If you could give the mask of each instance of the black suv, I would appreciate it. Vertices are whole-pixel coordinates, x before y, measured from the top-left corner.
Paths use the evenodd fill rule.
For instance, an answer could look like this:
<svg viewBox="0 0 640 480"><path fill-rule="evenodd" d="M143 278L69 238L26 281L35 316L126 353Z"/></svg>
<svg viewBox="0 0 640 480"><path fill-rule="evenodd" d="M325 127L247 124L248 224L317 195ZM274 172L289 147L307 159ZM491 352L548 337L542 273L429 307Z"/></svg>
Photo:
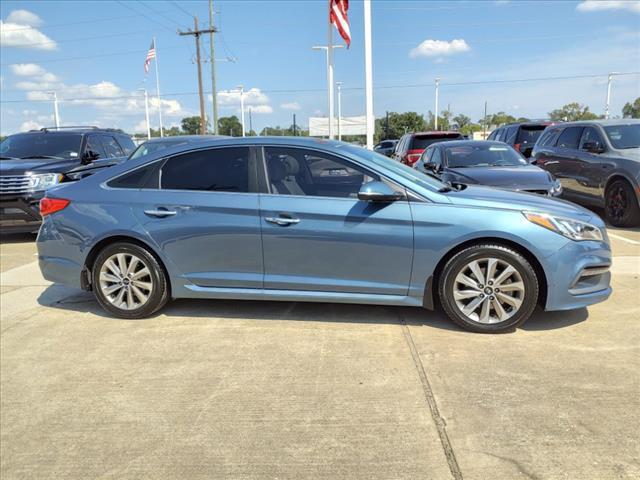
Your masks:
<svg viewBox="0 0 640 480"><path fill-rule="evenodd" d="M2 232L36 232L40 225L39 202L45 190L62 182L76 179L74 171L105 167L122 161L134 150L135 146L130 136L121 130L92 127L67 127L63 128L46 128L12 135L4 139L0 145L0 228Z"/></svg>
<svg viewBox="0 0 640 480"><path fill-rule="evenodd" d="M546 128L555 123L548 121L541 122L513 123L504 125L492 131L487 140L501 141L508 144L521 153L527 158L531 157L532 151L535 144L542 133Z"/></svg>
<svg viewBox="0 0 640 480"><path fill-rule="evenodd" d="M536 165L550 172L562 182L563 190L563 197L581 204L604 207L606 220L612 225L619 227L640 226L640 120L624 119L573 122L561 124L548 128L535 145L532 157Z"/></svg>

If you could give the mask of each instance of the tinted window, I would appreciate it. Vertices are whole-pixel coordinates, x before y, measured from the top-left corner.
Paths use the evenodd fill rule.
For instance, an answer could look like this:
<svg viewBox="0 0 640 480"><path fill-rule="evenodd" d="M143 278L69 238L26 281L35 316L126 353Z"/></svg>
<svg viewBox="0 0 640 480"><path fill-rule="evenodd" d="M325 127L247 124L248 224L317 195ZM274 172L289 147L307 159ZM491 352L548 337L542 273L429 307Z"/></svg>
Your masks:
<svg viewBox="0 0 640 480"><path fill-rule="evenodd" d="M31 156L50 156L64 158L79 158L79 153L81 146L82 135L78 134L44 133L40 133L18 134L7 137L0 145L0 154L5 157L23 158L27 158Z"/></svg>
<svg viewBox="0 0 640 480"><path fill-rule="evenodd" d="M584 145L588 142L595 142L603 146L604 144L599 133L596 128L592 127L585 127L582 136L580 143L580 149L584 149Z"/></svg>
<svg viewBox="0 0 640 480"><path fill-rule="evenodd" d="M269 184L272 193L288 195L302 195L357 198L357 194L363 184L373 180L380 180L378 176L346 160L323 152L307 149L268 147L265 150Z"/></svg>
<svg viewBox="0 0 640 480"><path fill-rule="evenodd" d="M119 135L117 138L119 144L124 152L127 156L131 154L135 148L135 145L131 138L125 135Z"/></svg>
<svg viewBox="0 0 640 480"><path fill-rule="evenodd" d="M124 174L108 182L108 186L114 188L143 188L147 182L149 175L157 168L157 162L151 164L134 170ZM157 188L157 185L153 186Z"/></svg>
<svg viewBox="0 0 640 480"><path fill-rule="evenodd" d="M604 127L606 133L610 141L614 148L619 149L636 148L640 147L640 124L635 124L633 125L626 125L610 126Z"/></svg>
<svg viewBox="0 0 640 480"><path fill-rule="evenodd" d="M487 138L487 140L494 140L497 135L498 130L493 130L495 131L491 132Z"/></svg>
<svg viewBox="0 0 640 480"><path fill-rule="evenodd" d="M573 149L577 149L580 137L582 133L583 127L567 127L562 133L559 138L557 143L558 147Z"/></svg>
<svg viewBox="0 0 640 480"><path fill-rule="evenodd" d="M546 130L541 139L540 140L540 145L548 147L555 146L560 133L562 129L553 129L551 130Z"/></svg>
<svg viewBox="0 0 640 480"><path fill-rule="evenodd" d="M212 191L221 192L249 192L249 148L219 148L188 153L170 158L161 169L161 189L188 190Z"/></svg>
<svg viewBox="0 0 640 480"><path fill-rule="evenodd" d="M109 158L121 157L124 156L124 152L122 150L114 137L110 136L102 136L102 140L106 155Z"/></svg>
<svg viewBox="0 0 640 480"><path fill-rule="evenodd" d="M518 132L518 126L513 126L506 129L505 137L504 141L508 143L513 143L516 139L516 135Z"/></svg>
<svg viewBox="0 0 640 480"><path fill-rule="evenodd" d="M443 135L417 136L414 137L412 142L411 149L424 149L430 145L434 143L446 141L459 140L463 137L459 134L450 134L448 135Z"/></svg>
<svg viewBox="0 0 640 480"><path fill-rule="evenodd" d="M435 149L430 147L430 148L425 149L425 150L422 155L421 160L424 164L425 163L429 162L432 155L433 155L434 150Z"/></svg>
<svg viewBox="0 0 640 480"><path fill-rule="evenodd" d="M434 148L434 151L430 161L438 168L442 166L442 157L441 152L439 148Z"/></svg>
<svg viewBox="0 0 640 480"><path fill-rule="evenodd" d="M545 128L544 124L539 126L524 126L520 127L517 137L514 143L526 145L527 144L531 145L535 144L538 139L542 134Z"/></svg>
<svg viewBox="0 0 640 480"><path fill-rule="evenodd" d="M85 152L90 151L98 155L98 158L107 158L107 156L101 140L98 135L88 135L85 147Z"/></svg>

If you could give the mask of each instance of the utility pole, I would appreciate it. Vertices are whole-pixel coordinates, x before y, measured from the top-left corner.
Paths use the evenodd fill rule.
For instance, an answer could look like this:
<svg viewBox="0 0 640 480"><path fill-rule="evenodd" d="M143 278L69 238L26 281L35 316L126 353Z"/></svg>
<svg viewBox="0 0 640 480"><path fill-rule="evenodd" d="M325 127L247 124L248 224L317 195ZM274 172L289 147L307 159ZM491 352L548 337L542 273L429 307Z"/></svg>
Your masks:
<svg viewBox="0 0 640 480"><path fill-rule="evenodd" d="M251 133L253 129L252 128L252 111L250 107L249 110L249 134L251 137L252 133Z"/></svg>
<svg viewBox="0 0 640 480"><path fill-rule="evenodd" d="M611 92L613 76L618 74L616 72L612 72L608 74L607 91L606 103L605 108L605 119L609 119L610 115L610 108Z"/></svg>
<svg viewBox="0 0 640 480"><path fill-rule="evenodd" d="M371 11L371 0L364 0L363 4L364 10L363 14L364 20L365 73L365 103L366 125L366 148L373 151L373 143L375 127L375 121L373 109L373 88L372 65L372 34Z"/></svg>
<svg viewBox="0 0 640 480"><path fill-rule="evenodd" d="M142 89L141 89L144 95L145 107L145 113L147 132L147 139L151 138L150 124L149 115L148 93L146 88Z"/></svg>
<svg viewBox="0 0 640 480"><path fill-rule="evenodd" d="M440 78L436 78L435 81L435 130L438 131L438 112L439 104L438 106L439 100L439 88Z"/></svg>
<svg viewBox="0 0 640 480"><path fill-rule="evenodd" d="M388 139L389 137L389 113L390 112L386 111L386 115L385 132L385 139Z"/></svg>
<svg viewBox="0 0 640 480"><path fill-rule="evenodd" d="M213 114L213 126L214 134L218 135L218 114L217 95L215 71L214 41L214 17L213 0L209 0L209 22L211 31L210 34L210 47L211 69L212 94Z"/></svg>
<svg viewBox="0 0 640 480"><path fill-rule="evenodd" d="M297 136L296 116L296 115L294 112L293 117L293 136Z"/></svg>
<svg viewBox="0 0 640 480"><path fill-rule="evenodd" d="M54 105L54 121L56 129L60 128L59 122L59 118L58 103L57 94L55 91L51 91L53 92L49 92L53 95Z"/></svg>
<svg viewBox="0 0 640 480"><path fill-rule="evenodd" d="M240 94L240 99L241 117L242 133L242 137L245 137L245 123L244 102L244 94L243 85L238 86L238 87Z"/></svg>
<svg viewBox="0 0 640 480"><path fill-rule="evenodd" d="M206 121L204 105L204 100L202 80L202 72L200 50L200 35L207 33L214 33L215 29L211 25L209 29L198 30L198 18L194 16L194 31L178 32L181 36L193 35L195 37L196 49L196 55L198 75L199 98L201 123L200 134L203 135L206 133Z"/></svg>
<svg viewBox="0 0 640 480"><path fill-rule="evenodd" d="M336 82L337 89L338 93L338 116L337 120L338 140L340 141L342 140L341 129L341 88L342 82Z"/></svg>
<svg viewBox="0 0 640 480"><path fill-rule="evenodd" d="M487 101L485 101L484 106L484 112L483 123L484 127L483 138L485 141L487 137Z"/></svg>

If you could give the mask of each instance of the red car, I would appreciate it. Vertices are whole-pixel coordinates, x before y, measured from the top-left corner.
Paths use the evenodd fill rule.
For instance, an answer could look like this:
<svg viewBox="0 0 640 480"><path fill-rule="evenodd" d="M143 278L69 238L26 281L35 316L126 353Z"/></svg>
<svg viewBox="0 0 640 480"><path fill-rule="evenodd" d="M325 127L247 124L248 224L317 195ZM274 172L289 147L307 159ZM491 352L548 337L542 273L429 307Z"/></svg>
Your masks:
<svg viewBox="0 0 640 480"><path fill-rule="evenodd" d="M423 132L409 133L402 136L396 147L394 152L391 157L396 160L409 166L413 166L416 161L420 158L424 150L433 143L454 140L464 140L463 135L455 131L432 131L428 132Z"/></svg>

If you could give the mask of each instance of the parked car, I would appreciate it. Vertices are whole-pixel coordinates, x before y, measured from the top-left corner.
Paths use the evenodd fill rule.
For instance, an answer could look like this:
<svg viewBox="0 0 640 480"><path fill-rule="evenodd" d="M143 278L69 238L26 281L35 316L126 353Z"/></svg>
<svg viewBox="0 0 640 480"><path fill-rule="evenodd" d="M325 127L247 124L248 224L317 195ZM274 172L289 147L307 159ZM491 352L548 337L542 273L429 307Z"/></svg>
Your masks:
<svg viewBox="0 0 640 480"><path fill-rule="evenodd" d="M605 217L610 224L619 227L640 226L640 120L624 119L616 120L599 120L567 123L550 127L538 141L533 152L533 158L536 165L550 172L562 182L564 189L562 196L579 204L604 207Z"/></svg>
<svg viewBox="0 0 640 480"><path fill-rule="evenodd" d="M433 308L437 297L452 320L468 330L498 333L526 322L539 302L547 310L573 309L603 301L609 296L611 253L603 222L595 214L576 205L548 198L479 186L450 186L376 153L346 143L295 137L251 137L221 139L172 147L103 170L79 182L64 184L48 191L40 204L44 220L37 241L40 269L47 280L93 291L103 309L120 318L149 317L172 298L212 298L331 302L398 305Z"/></svg>
<svg viewBox="0 0 640 480"><path fill-rule="evenodd" d="M389 157L392 155L399 140L384 140L374 146L374 151Z"/></svg>
<svg viewBox="0 0 640 480"><path fill-rule="evenodd" d="M540 122L511 123L502 126L492 131L487 140L501 141L510 145L525 156L525 158L530 158L534 146L537 140L545 129L549 126L556 123L549 121L544 121Z"/></svg>
<svg viewBox="0 0 640 480"><path fill-rule="evenodd" d="M501 142L489 141L453 141L433 144L426 149L419 161L414 164L414 168L422 172L433 176L446 183L478 184L518 191L554 196L560 195L562 188L560 182L553 177L550 173L530 164L523 156L508 145Z"/></svg>
<svg viewBox="0 0 640 480"><path fill-rule="evenodd" d="M134 159L172 146L209 141L216 138L229 138L226 136L202 135L177 135L179 136L158 137L150 139L140 144L130 156L129 159Z"/></svg>
<svg viewBox="0 0 640 480"><path fill-rule="evenodd" d="M47 128L11 135L4 139L0 145L0 227L3 232L28 232L37 231L41 221L38 205L45 190L74 176L73 171L77 168L100 169L123 160L132 152L135 147L129 135L120 130L90 127Z"/></svg>
<svg viewBox="0 0 640 480"><path fill-rule="evenodd" d="M430 145L437 142L459 140L463 140L464 138L461 133L449 131L430 131L432 132L409 133L402 136L395 148L392 158L406 165L411 166L418 160L425 149Z"/></svg>

